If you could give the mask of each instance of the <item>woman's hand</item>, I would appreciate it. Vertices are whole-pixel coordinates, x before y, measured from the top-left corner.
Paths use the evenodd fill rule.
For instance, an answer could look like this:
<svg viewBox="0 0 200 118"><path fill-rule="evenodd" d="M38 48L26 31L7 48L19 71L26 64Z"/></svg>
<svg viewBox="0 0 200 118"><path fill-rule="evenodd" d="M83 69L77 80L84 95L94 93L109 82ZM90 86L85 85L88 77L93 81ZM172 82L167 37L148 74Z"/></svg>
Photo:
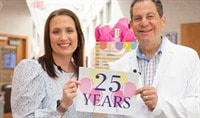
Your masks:
<svg viewBox="0 0 200 118"><path fill-rule="evenodd" d="M145 86L143 87L142 87L138 89L137 89L135 94L138 95L136 94L140 94L140 95L144 102L151 111L153 111L157 103L158 98L156 89L153 87L149 86Z"/></svg>
<svg viewBox="0 0 200 118"><path fill-rule="evenodd" d="M66 109L67 108L72 105L73 101L73 100L77 95L77 89L79 82L75 80L70 80L66 82L63 88L63 95L61 101L62 107L63 105Z"/></svg>

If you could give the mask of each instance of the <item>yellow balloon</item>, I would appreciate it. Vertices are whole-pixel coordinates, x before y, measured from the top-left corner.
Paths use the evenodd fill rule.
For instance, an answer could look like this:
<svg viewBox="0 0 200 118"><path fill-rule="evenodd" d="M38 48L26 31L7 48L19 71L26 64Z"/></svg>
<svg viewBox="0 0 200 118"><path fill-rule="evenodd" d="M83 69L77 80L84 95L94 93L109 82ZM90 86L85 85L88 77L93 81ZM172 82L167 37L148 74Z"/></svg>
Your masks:
<svg viewBox="0 0 200 118"><path fill-rule="evenodd" d="M125 84L128 80L128 76L124 73L123 72L119 72L116 74L120 76L120 78L117 78L117 80L121 85Z"/></svg>
<svg viewBox="0 0 200 118"><path fill-rule="evenodd" d="M99 84L102 80L103 79L98 79L97 80L96 75L100 73L101 72L95 69L94 69L92 70L91 70L90 74L90 78L92 81L94 85L99 85Z"/></svg>

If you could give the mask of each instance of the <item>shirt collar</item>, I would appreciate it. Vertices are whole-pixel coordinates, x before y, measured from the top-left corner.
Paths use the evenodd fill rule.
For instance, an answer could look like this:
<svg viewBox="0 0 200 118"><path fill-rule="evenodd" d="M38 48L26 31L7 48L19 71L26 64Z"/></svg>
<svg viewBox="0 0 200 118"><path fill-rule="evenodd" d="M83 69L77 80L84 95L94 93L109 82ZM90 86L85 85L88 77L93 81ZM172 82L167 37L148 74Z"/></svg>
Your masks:
<svg viewBox="0 0 200 118"><path fill-rule="evenodd" d="M149 61L151 59L143 54L142 53L140 49L139 50L139 45L136 52L136 56L139 58L144 59ZM162 37L161 43L158 49L157 48L157 53L162 53L163 52L164 44L163 38Z"/></svg>

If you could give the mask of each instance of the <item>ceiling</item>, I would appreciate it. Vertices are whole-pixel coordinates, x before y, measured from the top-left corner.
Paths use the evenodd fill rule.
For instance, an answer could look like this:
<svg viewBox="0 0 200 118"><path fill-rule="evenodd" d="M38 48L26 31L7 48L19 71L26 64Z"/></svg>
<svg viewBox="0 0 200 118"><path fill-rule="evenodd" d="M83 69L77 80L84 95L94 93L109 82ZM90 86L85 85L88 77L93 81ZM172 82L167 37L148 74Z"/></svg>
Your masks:
<svg viewBox="0 0 200 118"><path fill-rule="evenodd" d="M88 5L90 5L92 0L26 0L28 6L31 13L38 12L42 12L45 14L42 14L48 16L49 13L54 10L60 8L66 8L70 9L75 12L75 13L81 17L82 17L82 13L83 15L85 11L86 10Z"/></svg>
<svg viewBox="0 0 200 118"><path fill-rule="evenodd" d="M80 23L84 23L84 17L85 19L88 15L87 13L89 9L90 8L86 6L90 6L94 0L0 0L0 13L3 14L9 14L13 16L19 16L17 15L21 14L24 16L26 16L31 17L35 25L37 32L41 32L41 30L42 30L47 17L53 10L60 8L66 8L70 9L76 13L79 18L82 22ZM14 11L16 12L13 12Z"/></svg>
<svg viewBox="0 0 200 118"><path fill-rule="evenodd" d="M93 0L26 0L27 5L30 12L31 16L33 20L36 25L36 30L40 33L44 26L44 21L45 23L46 19L51 12L56 9L63 8L67 8L71 10L76 13L80 20L83 21L86 17L87 16L86 14L89 7L86 7L91 4ZM21 0L23 1L25 0ZM82 23L84 22L80 22Z"/></svg>
<svg viewBox="0 0 200 118"><path fill-rule="evenodd" d="M7 13L11 13L12 15L12 11L15 11L15 13L17 8L17 13L22 13L22 11L24 15L31 15L33 19L39 19L37 18L44 20L49 14L52 11L59 8L66 8L70 9L76 13L80 19L84 19L85 16L87 16L87 12L89 7L86 6L88 6L94 1L92 0L0 0L0 12Z"/></svg>
<svg viewBox="0 0 200 118"><path fill-rule="evenodd" d="M35 10L48 11L46 12L51 11L55 9L63 7L68 8L79 14L80 12L80 15L84 13L87 8L92 2L94 0L0 0L0 10L6 11L10 10L9 11L13 10L17 8L17 10L30 11L27 9L31 9L29 10L33 11ZM43 3L39 6L33 4L38 4L36 3Z"/></svg>

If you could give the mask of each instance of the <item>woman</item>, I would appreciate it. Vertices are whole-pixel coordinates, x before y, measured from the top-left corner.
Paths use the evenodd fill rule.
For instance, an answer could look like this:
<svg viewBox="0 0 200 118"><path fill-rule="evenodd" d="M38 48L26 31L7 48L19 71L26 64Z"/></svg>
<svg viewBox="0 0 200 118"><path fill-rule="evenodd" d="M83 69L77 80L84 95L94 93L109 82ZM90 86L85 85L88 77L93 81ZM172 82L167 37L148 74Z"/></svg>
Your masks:
<svg viewBox="0 0 200 118"><path fill-rule="evenodd" d="M52 12L47 19L45 26L44 37L44 42L45 52L43 56L39 57L39 59L26 59L21 61L15 69L14 74L12 86L11 102L12 114L14 118L36 118L40 117L44 118L57 118L61 116L64 118L88 118L92 117L91 113L87 113L77 112L75 109L75 102L77 86L79 84L77 80L79 70L79 66L83 66L84 37L78 17L71 11L67 9L60 9Z"/></svg>

